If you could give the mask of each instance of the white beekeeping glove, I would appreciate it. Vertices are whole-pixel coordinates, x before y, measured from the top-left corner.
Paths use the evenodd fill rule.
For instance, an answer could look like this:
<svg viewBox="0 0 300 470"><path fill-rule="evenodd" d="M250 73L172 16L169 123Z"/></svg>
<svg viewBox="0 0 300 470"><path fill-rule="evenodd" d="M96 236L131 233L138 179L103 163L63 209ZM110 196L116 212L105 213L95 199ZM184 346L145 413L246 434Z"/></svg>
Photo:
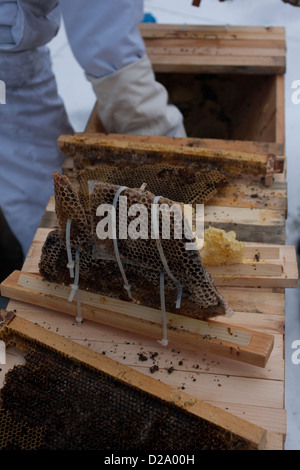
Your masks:
<svg viewBox="0 0 300 470"><path fill-rule="evenodd" d="M182 123L183 119L181 114L177 108L168 104L168 95L166 89L156 81L151 64L147 56L144 41L139 30L139 26L144 17L143 0L102 1L96 0L88 0L82 9L82 0L60 0L60 6L69 42L75 57L93 86L99 106L99 115L107 132L146 135L186 136ZM117 2L122 4L116 13Z"/></svg>
<svg viewBox="0 0 300 470"><path fill-rule="evenodd" d="M93 77L87 74L87 78L92 84L97 99L99 116L107 132L112 133L144 135L186 137L183 121L183 117L179 110L175 106L168 104L168 94L166 90L155 78L151 63L147 56L144 57L121 69L111 74L98 78Z"/></svg>

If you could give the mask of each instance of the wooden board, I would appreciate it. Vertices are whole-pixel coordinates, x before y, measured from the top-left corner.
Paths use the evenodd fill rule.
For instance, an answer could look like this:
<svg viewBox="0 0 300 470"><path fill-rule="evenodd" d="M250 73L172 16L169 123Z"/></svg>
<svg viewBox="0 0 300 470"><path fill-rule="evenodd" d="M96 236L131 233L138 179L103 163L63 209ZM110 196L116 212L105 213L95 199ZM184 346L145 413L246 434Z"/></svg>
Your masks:
<svg viewBox="0 0 300 470"><path fill-rule="evenodd" d="M170 346L184 347L207 352L220 356L255 365L259 367L265 367L274 345L274 339L272 335L253 331L245 328L235 327L227 322L225 317L218 320L202 321L176 314L167 313L167 336ZM162 338L162 323L160 311L132 303L101 296L84 291L79 291L80 297L82 319L87 319L154 339L158 341ZM70 288L45 281L39 276L16 271L1 284L1 293L8 298L47 308L77 317L77 301L69 302Z"/></svg>
<svg viewBox="0 0 300 470"><path fill-rule="evenodd" d="M244 73L284 74L286 69L286 53L285 32L284 28L276 27L269 27L219 26L146 24L141 24L140 29L146 45L148 55L153 65L155 72L208 73Z"/></svg>
<svg viewBox="0 0 300 470"><path fill-rule="evenodd" d="M207 270L213 277L217 286L258 287L270 287L297 288L298 284L298 272L296 251L294 246L268 245L256 245L246 244L246 256L242 264L214 266L206 266ZM259 257L259 262L255 258L255 254ZM274 252L277 248L278 253Z"/></svg>
<svg viewBox="0 0 300 470"><path fill-rule="evenodd" d="M219 191L217 195L213 197L205 207L205 228L211 225L228 231L232 230L236 232L237 238L241 241L251 243L255 242L260 243L284 245L286 237L285 230L285 225L287 210L287 187L285 182L277 181L273 184L272 188L267 188L260 182L242 179L236 179L227 187ZM56 227L58 224L56 217L54 206L54 198L51 198L43 216L42 227L47 228Z"/></svg>
<svg viewBox="0 0 300 470"><path fill-rule="evenodd" d="M0 338L1 336L1 329L5 330L4 337L8 334L13 336L18 346L18 338L24 338L34 344L38 343L62 355L109 376L131 388L137 388L146 394L156 398L160 401L186 411L199 420L199 426L204 425L204 431L207 421L223 433L227 431L240 438L247 444L247 448L259 450L264 449L266 441L266 431L262 428L212 405L205 403L194 397L169 385L165 384L143 374L91 350L77 343L73 342L15 315L11 312L0 315L0 320L7 320L0 323Z"/></svg>

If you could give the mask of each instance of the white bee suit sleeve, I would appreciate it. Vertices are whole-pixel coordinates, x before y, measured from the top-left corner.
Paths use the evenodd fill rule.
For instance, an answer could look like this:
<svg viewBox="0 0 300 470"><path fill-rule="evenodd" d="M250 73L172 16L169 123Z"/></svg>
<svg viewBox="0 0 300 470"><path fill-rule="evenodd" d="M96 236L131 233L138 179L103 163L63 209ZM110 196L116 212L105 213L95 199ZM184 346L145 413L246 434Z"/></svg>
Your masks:
<svg viewBox="0 0 300 470"><path fill-rule="evenodd" d="M87 78L91 83L97 99L99 115L107 131L117 133L149 135L186 136L184 128L182 115L176 107L168 104L168 95L166 89L156 81L151 64L146 54L144 42L139 30L139 25L144 16L142 0L112 0L108 1L90 0L83 5L82 0L61 0L60 4L68 38L74 54L84 70Z"/></svg>
<svg viewBox="0 0 300 470"><path fill-rule="evenodd" d="M150 61L146 56L109 76L97 79L88 75L88 78L92 84L97 98L98 113L105 127L108 132L126 134L186 137L182 116L177 107L168 104L168 95L166 89L159 83L155 79Z"/></svg>
<svg viewBox="0 0 300 470"><path fill-rule="evenodd" d="M0 2L0 79L6 84L6 104L0 104L0 206L11 229L21 245L25 256L27 253L48 201L53 192L53 171L61 169L63 158L57 147L57 138L63 133L73 132L68 120L63 103L57 92L56 82L52 72L49 52L46 46L38 47L51 39L59 27L58 18L52 9L48 25L47 14L50 6L57 2L40 2L46 5L44 12L39 6L39 2L25 2ZM29 11L30 4L34 9Z"/></svg>

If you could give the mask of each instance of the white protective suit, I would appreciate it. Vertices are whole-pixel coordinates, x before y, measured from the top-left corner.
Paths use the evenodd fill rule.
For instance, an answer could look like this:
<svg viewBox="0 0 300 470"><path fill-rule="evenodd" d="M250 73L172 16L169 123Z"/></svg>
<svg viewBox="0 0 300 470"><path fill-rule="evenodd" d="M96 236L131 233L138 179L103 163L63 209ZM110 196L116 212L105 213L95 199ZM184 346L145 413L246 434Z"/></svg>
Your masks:
<svg viewBox="0 0 300 470"><path fill-rule="evenodd" d="M0 79L6 83L6 104L0 104L0 206L10 227L26 254L53 189L52 175L54 170L60 170L63 160L56 143L59 135L73 132L68 120L63 103L57 92L56 82L51 69L51 59L46 44L57 34L62 14L70 44L74 54L92 85L99 104L99 115L108 132L155 135L185 136L181 114L176 107L169 105L167 92L155 79L138 27L143 18L143 0L59 0L0 0Z"/></svg>

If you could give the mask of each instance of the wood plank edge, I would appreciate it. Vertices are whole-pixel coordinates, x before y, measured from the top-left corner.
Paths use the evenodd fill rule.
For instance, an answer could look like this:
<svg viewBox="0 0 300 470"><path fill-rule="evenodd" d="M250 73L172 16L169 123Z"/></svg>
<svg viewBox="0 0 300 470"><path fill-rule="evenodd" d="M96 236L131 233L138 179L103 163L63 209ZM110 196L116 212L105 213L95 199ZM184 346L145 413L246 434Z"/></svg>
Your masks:
<svg viewBox="0 0 300 470"><path fill-rule="evenodd" d="M172 318L176 325L176 319L180 315L168 314L168 339L170 343L179 344L188 348L199 349L231 359L261 367L265 367L274 345L273 336L266 333L262 333L213 320L209 322L212 326L211 334L214 334L213 325L217 325L226 330L234 330L249 335L249 344L245 345L212 337L193 331L189 331L188 322L197 322L197 320L182 316L181 323L186 323L187 328L182 328L173 327ZM81 314L83 319L97 322L120 329L130 330L135 333L157 340L162 338L162 325L150 316L144 318L131 315L126 302L124 304L129 313L115 312L113 306L109 306L107 301L103 306L96 307L81 302ZM2 295L12 299L47 308L74 316L78 315L76 301L70 302L66 299L49 294L34 291L18 285L19 276L25 274L15 270L1 285ZM38 276L27 273L28 277L37 278ZM256 340L250 343L254 336Z"/></svg>

